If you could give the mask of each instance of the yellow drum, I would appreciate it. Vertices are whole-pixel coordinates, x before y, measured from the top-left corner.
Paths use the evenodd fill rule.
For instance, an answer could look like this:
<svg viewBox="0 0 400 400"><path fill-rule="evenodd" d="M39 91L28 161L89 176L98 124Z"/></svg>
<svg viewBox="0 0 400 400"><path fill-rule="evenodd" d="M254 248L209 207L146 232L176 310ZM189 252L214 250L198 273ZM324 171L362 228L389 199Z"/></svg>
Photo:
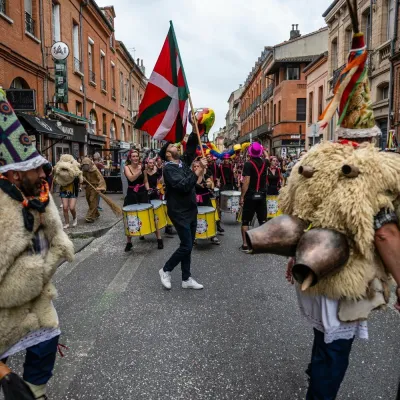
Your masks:
<svg viewBox="0 0 400 400"><path fill-rule="evenodd" d="M171 220L170 219L168 215L167 208L167 203L164 199L163 204L164 211L166 216L167 224L168 225L172 226L173 225Z"/></svg>
<svg viewBox="0 0 400 400"><path fill-rule="evenodd" d="M215 208L215 219L217 222L220 221L220 220L217 208L217 203L215 198L213 198L211 199L212 207Z"/></svg>
<svg viewBox="0 0 400 400"><path fill-rule="evenodd" d="M199 206L198 209L197 220L196 239L208 239L216 236L217 234L215 216L215 211L216 211L213 207L209 207Z"/></svg>
<svg viewBox="0 0 400 400"><path fill-rule="evenodd" d="M154 213L153 204L135 204L123 207L123 216L125 228L125 232L126 236L133 236L131 237L148 235L155 232Z"/></svg>
<svg viewBox="0 0 400 400"><path fill-rule="evenodd" d="M282 214L282 212L279 208L279 196L275 195L269 195L266 197L267 207L267 217L268 219L276 217Z"/></svg>
<svg viewBox="0 0 400 400"><path fill-rule="evenodd" d="M156 226L160 229L164 228L167 224L167 219L162 200L150 200L151 204L153 205L156 223Z"/></svg>

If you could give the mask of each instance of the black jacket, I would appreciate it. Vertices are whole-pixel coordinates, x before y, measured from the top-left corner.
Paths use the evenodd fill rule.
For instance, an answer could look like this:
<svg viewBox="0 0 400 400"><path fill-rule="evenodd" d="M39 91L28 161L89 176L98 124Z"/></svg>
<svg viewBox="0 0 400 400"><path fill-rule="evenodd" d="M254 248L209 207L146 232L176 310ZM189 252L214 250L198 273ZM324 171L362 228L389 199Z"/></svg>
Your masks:
<svg viewBox="0 0 400 400"><path fill-rule="evenodd" d="M163 174L166 191L166 195L168 214L174 225L184 225L191 222L197 218L197 209L195 189L196 183L198 178L192 171L190 167L195 157L197 144L197 139L196 134L192 132L188 139L185 152L181 159L181 165L174 163L166 163Z"/></svg>

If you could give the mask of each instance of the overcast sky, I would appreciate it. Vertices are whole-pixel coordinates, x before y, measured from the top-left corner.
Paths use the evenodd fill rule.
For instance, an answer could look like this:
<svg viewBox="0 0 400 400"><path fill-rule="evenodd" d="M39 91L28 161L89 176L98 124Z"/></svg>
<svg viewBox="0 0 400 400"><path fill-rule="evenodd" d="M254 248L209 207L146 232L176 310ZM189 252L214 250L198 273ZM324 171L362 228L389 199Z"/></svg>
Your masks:
<svg viewBox="0 0 400 400"><path fill-rule="evenodd" d="M243 84L265 46L272 46L288 39L292 24L298 24L302 34L310 33L326 25L322 15L333 0L110 0L97 0L98 6L114 5L116 16L115 24L116 39L122 40L135 59L143 59L146 70L146 76L149 77L159 54L169 28L169 20L173 21L189 87L195 107L212 107L216 114L216 121L212 133L225 125L225 118L228 108L227 102L231 92Z"/></svg>

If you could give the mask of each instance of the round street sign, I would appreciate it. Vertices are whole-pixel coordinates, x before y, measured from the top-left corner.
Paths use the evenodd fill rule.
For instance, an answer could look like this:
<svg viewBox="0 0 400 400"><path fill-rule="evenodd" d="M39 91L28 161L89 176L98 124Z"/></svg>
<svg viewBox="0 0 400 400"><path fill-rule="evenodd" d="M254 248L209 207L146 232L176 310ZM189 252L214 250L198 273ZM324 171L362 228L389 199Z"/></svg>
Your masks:
<svg viewBox="0 0 400 400"><path fill-rule="evenodd" d="M69 48L67 44L63 42L59 41L59 42L54 43L52 47L51 48L51 53L53 58L57 60L63 60L67 58L69 54Z"/></svg>

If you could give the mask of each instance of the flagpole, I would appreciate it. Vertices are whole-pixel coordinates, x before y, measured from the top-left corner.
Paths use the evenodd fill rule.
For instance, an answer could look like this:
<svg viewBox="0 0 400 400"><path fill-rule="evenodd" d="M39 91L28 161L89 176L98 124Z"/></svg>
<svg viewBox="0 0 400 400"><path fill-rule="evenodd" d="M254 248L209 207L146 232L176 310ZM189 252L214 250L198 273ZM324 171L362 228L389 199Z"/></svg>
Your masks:
<svg viewBox="0 0 400 400"><path fill-rule="evenodd" d="M192 100L190 92L190 90L188 90L188 97L191 110L192 118L193 123L194 121L195 132L196 132L200 148L202 155L203 159L205 157L198 126L197 119L196 119ZM182 73L185 83L186 87L189 89L182 61L179 48L174 29L172 20L171 19L170 24L170 25L176 47L178 51L178 55L181 69L182 69Z"/></svg>

